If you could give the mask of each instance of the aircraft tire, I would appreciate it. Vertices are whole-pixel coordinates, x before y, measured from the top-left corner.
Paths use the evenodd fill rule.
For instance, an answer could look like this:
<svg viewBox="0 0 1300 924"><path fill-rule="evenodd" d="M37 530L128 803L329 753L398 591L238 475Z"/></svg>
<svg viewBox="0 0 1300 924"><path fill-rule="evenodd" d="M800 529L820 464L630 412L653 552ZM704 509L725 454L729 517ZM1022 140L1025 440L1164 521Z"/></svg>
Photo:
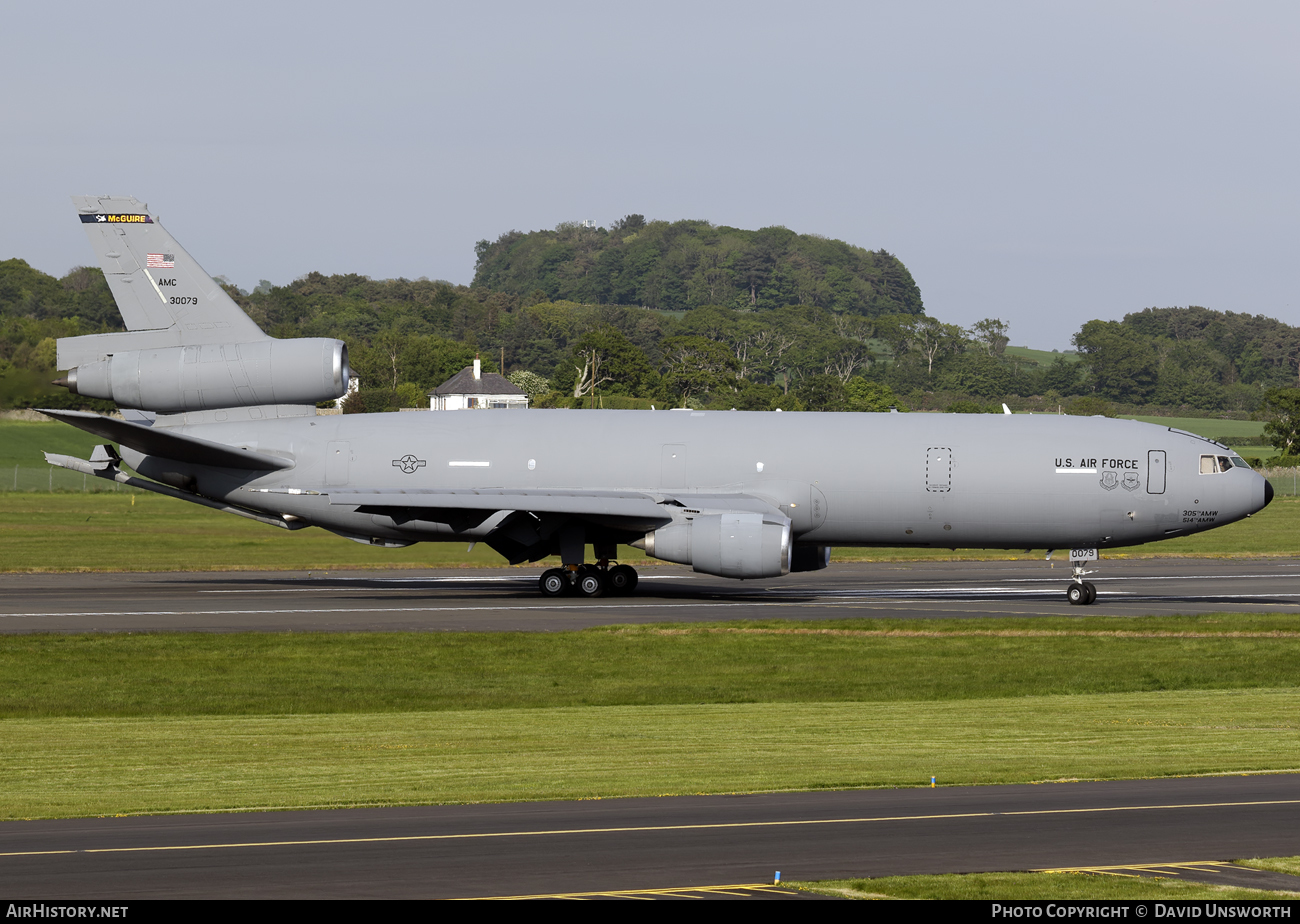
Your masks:
<svg viewBox="0 0 1300 924"><path fill-rule="evenodd" d="M572 591L567 572L562 569L554 568L544 572L539 579L539 590L546 597L559 597L567 595Z"/></svg>
<svg viewBox="0 0 1300 924"><path fill-rule="evenodd" d="M1073 583L1068 586L1066 595L1068 602L1072 605L1085 605L1089 602L1087 592L1081 583Z"/></svg>
<svg viewBox="0 0 1300 924"><path fill-rule="evenodd" d="M583 596L593 598L603 596L606 590L607 583L604 575L598 570L594 569L585 573L580 572L577 583L577 590Z"/></svg>
<svg viewBox="0 0 1300 924"><path fill-rule="evenodd" d="M1086 599L1083 605L1090 605L1095 602L1097 595L1096 587L1090 582L1085 581L1082 585L1086 592Z"/></svg>
<svg viewBox="0 0 1300 924"><path fill-rule="evenodd" d="M611 595L622 596L631 595L637 586L638 578L636 570L628 565L618 565L608 570L608 587Z"/></svg>

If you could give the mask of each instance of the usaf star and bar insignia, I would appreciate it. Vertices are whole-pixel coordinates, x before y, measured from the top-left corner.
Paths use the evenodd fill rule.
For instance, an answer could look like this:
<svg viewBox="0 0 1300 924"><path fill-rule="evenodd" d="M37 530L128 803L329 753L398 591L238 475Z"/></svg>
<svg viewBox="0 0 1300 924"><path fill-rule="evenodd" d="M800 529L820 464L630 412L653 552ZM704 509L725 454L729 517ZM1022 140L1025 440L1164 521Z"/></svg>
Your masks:
<svg viewBox="0 0 1300 924"><path fill-rule="evenodd" d="M426 466L426 461L416 458L413 454L408 454L399 459L392 460L392 466L400 468L403 473L410 474L416 473L418 469Z"/></svg>

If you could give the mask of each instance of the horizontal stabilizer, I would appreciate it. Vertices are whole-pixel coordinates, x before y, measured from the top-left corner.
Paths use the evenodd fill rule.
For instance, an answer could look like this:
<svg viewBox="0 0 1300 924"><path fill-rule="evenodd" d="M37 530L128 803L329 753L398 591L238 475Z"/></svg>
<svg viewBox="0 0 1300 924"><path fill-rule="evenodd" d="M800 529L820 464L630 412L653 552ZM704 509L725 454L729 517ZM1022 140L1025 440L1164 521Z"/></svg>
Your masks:
<svg viewBox="0 0 1300 924"><path fill-rule="evenodd" d="M97 475L108 467L105 465L99 465L73 456L53 453L47 451L43 453L46 462L50 465L79 473L90 475Z"/></svg>
<svg viewBox="0 0 1300 924"><path fill-rule="evenodd" d="M288 530L302 529L312 525L306 521L280 516L269 516L259 511L243 508L145 479L130 476L118 469L117 464L120 460L114 459L111 447L98 446L89 461L66 455L46 452L44 456L50 465L106 479L121 484L229 513Z"/></svg>
<svg viewBox="0 0 1300 924"><path fill-rule="evenodd" d="M145 454L199 465L260 471L270 471L292 468L294 463L286 459L177 433L165 428L152 428L92 413L62 410L39 409L41 413Z"/></svg>

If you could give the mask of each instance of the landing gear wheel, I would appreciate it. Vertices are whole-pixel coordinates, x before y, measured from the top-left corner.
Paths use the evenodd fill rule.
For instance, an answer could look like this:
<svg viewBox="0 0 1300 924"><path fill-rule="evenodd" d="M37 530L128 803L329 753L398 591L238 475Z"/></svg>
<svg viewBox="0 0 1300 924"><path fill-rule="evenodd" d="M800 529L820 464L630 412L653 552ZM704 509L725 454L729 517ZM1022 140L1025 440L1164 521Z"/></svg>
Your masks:
<svg viewBox="0 0 1300 924"><path fill-rule="evenodd" d="M636 570L628 565L617 565L609 570L607 580L610 593L619 596L631 595L638 583L638 576Z"/></svg>
<svg viewBox="0 0 1300 924"><path fill-rule="evenodd" d="M1073 580L1067 589L1067 600L1072 605L1089 605L1095 602L1097 595L1096 587L1090 582L1083 580L1084 576L1093 572L1086 570L1087 562L1093 560L1096 554L1095 549L1079 550L1079 558L1075 558L1073 550L1071 563Z"/></svg>
<svg viewBox="0 0 1300 924"><path fill-rule="evenodd" d="M1084 601L1083 605L1090 605L1096 601L1097 593L1095 586L1090 582L1085 581L1082 585L1086 593L1086 598Z"/></svg>
<svg viewBox="0 0 1300 924"><path fill-rule="evenodd" d="M583 596L593 598L603 596L606 589L606 578L599 570L594 569L585 572L579 571L577 583L577 589Z"/></svg>
<svg viewBox="0 0 1300 924"><path fill-rule="evenodd" d="M544 596L553 597L560 597L569 594L571 590L568 574L565 570L556 568L545 571L539 579L539 590Z"/></svg>

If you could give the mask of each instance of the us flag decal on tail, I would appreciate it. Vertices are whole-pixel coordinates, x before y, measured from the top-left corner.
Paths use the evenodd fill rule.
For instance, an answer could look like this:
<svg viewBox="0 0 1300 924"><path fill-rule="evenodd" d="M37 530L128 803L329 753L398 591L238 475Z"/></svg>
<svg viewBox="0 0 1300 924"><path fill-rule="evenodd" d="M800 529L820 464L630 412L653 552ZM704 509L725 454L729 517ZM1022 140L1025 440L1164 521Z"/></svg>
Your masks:
<svg viewBox="0 0 1300 924"><path fill-rule="evenodd" d="M146 260L146 268L175 268L175 258L173 254L164 254L148 253Z"/></svg>

